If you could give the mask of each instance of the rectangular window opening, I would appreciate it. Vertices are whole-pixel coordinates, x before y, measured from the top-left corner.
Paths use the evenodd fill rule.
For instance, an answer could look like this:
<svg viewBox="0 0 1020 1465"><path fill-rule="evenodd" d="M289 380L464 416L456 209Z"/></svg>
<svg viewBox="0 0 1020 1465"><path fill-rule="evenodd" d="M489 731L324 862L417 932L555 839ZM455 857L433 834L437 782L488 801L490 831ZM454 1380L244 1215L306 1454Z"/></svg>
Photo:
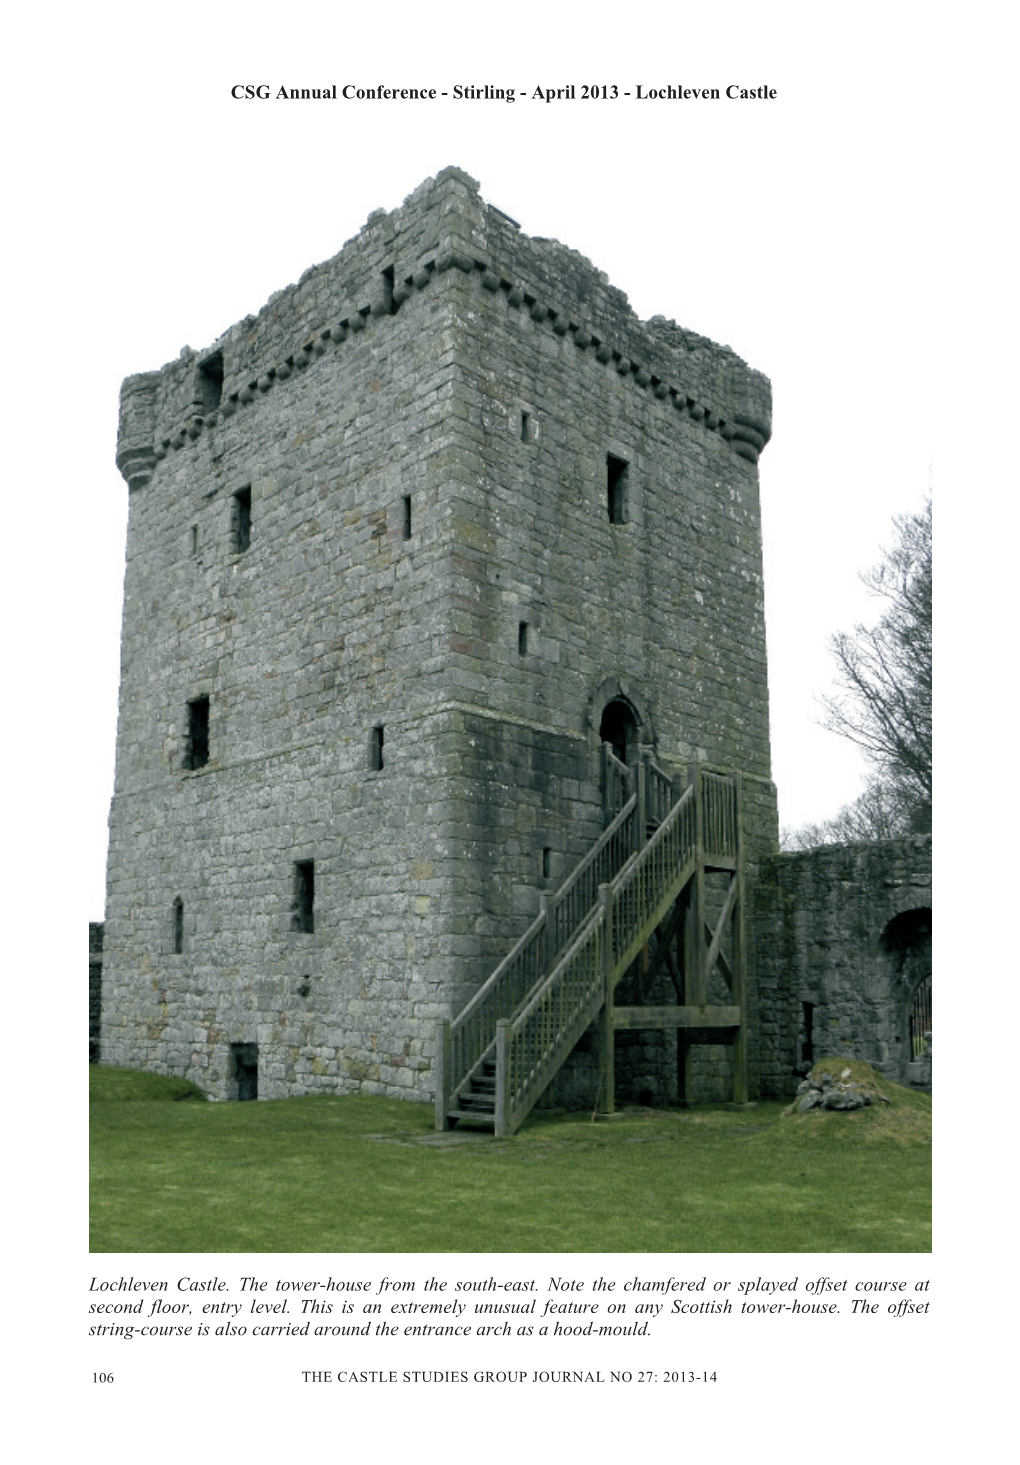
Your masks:
<svg viewBox="0 0 1020 1465"><path fill-rule="evenodd" d="M195 556L198 552L199 537L198 524L191 526L190 536L191 546L191 554Z"/></svg>
<svg viewBox="0 0 1020 1465"><path fill-rule="evenodd" d="M529 412L521 412L521 440L526 443L533 442L533 426L532 417Z"/></svg>
<svg viewBox="0 0 1020 1465"><path fill-rule="evenodd" d="M627 522L627 492L628 462L608 453L607 458L607 485L609 522L613 524L622 524Z"/></svg>
<svg viewBox="0 0 1020 1465"><path fill-rule="evenodd" d="M524 656L528 653L529 645L529 624L525 621L520 621L518 629L518 652L520 656Z"/></svg>
<svg viewBox="0 0 1020 1465"><path fill-rule="evenodd" d="M208 696L203 696L188 703L188 724L185 766L193 771L206 765L209 760L209 730L210 700Z"/></svg>
<svg viewBox="0 0 1020 1465"><path fill-rule="evenodd" d="M250 486L246 486L233 495L232 506L232 528L234 553L243 553L249 548L251 539L252 490Z"/></svg>
<svg viewBox="0 0 1020 1465"><path fill-rule="evenodd" d="M411 538L412 530L412 500L411 495L404 495L402 502L402 537L405 541Z"/></svg>
<svg viewBox="0 0 1020 1465"><path fill-rule="evenodd" d="M369 771L381 771L384 766L384 728L381 724L371 729L369 743Z"/></svg>
<svg viewBox="0 0 1020 1465"><path fill-rule="evenodd" d="M295 862L294 871L294 895L292 905L292 930L309 933L314 932L314 906L315 892L314 861Z"/></svg>
<svg viewBox="0 0 1020 1465"><path fill-rule="evenodd" d="M173 954L183 954L184 934L183 922L184 910L182 898L176 897L173 904Z"/></svg>
<svg viewBox="0 0 1020 1465"><path fill-rule="evenodd" d="M393 296L395 281L395 273L393 265L383 269L382 274L383 288L383 300L386 313L392 315L396 313L396 307L394 303Z"/></svg>
<svg viewBox="0 0 1020 1465"><path fill-rule="evenodd" d="M237 1091L236 1096L238 1101L253 1101L258 1099L258 1043L235 1043L230 1045L231 1066Z"/></svg>
<svg viewBox="0 0 1020 1465"><path fill-rule="evenodd" d="M542 874L542 878L549 879L552 873L552 851L551 847L544 847L542 851L542 859L541 864Z"/></svg>
<svg viewBox="0 0 1020 1465"><path fill-rule="evenodd" d="M202 362L199 368L199 384L203 416L218 410L221 399L224 376L222 352L217 352Z"/></svg>

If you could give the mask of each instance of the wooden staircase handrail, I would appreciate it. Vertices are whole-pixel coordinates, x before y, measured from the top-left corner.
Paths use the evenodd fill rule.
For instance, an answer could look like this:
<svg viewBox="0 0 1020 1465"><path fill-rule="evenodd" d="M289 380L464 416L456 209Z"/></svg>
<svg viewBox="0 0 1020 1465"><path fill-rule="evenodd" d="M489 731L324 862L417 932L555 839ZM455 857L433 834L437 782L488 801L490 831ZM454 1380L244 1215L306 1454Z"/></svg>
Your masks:
<svg viewBox="0 0 1020 1465"><path fill-rule="evenodd" d="M546 925L553 909L563 903L600 855L623 829L636 807L636 795L632 794L628 801L544 908L520 938L508 954L451 1023L451 1031L455 1031L477 1008L485 1003L496 989L506 970L538 935ZM584 915L590 911L590 905Z"/></svg>
<svg viewBox="0 0 1020 1465"><path fill-rule="evenodd" d="M605 884L609 899L594 910L554 968L511 1021L505 1039L505 1072L497 1074L497 1086L504 1086L500 1108L506 1133L514 1133L557 1070L559 1054L571 1049L604 1000L607 976L612 986L632 960L632 948L645 939L658 921L660 905L670 902L688 877L695 851L693 838L684 836L681 826L693 826L694 786L686 790L646 845L642 846L613 880ZM580 970L566 999L550 1014L550 1002L576 967ZM628 888L637 881L643 894L655 897L653 906L626 900ZM536 1041L528 1041L529 1025L543 1029ZM652 872L652 880L642 882L642 873ZM611 942L611 956L605 953L606 942ZM596 948L584 962L589 947Z"/></svg>
<svg viewBox="0 0 1020 1465"><path fill-rule="evenodd" d="M597 902L598 885L617 872L632 856L641 836L636 827L637 793L633 794L553 897L543 902L542 910L500 964L449 1025L445 1045L442 1105L446 1105L481 1063L494 1042L498 1020L511 1017L544 976Z"/></svg>
<svg viewBox="0 0 1020 1465"><path fill-rule="evenodd" d="M680 872L685 869L696 854L697 844L694 814L696 810L695 785L691 784L633 861L611 883L612 896L610 937L614 968L618 963L625 970L643 941L645 926L657 924L659 909L667 907L672 898L670 891Z"/></svg>
<svg viewBox="0 0 1020 1465"><path fill-rule="evenodd" d="M552 897L543 896L541 912L453 1022L443 1023L437 1094L437 1123L441 1128L463 1100L476 1115L483 1068L496 1064L495 1126L498 1134L514 1133L597 1012L686 883L709 863L736 869L739 862L739 775L693 766L684 792L642 749L639 767L630 771L604 745L601 765L615 791L634 789L598 839ZM721 920L708 957L718 957L723 924ZM734 909L735 893L725 903L724 918Z"/></svg>

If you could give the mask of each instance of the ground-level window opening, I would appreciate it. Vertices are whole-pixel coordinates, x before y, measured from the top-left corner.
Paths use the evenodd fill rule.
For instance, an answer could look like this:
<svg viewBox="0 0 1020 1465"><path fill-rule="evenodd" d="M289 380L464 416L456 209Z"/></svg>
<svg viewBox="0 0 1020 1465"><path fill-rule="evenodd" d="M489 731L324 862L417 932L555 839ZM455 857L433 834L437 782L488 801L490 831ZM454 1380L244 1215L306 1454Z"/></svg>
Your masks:
<svg viewBox="0 0 1020 1465"><path fill-rule="evenodd" d="M184 766L192 770L199 769L209 762L209 728L210 700L207 695L188 702L187 748Z"/></svg>
<svg viewBox="0 0 1020 1465"><path fill-rule="evenodd" d="M294 871L294 893L292 905L292 930L307 933L314 932L314 908L315 890L314 861L295 862Z"/></svg>
<svg viewBox="0 0 1020 1465"><path fill-rule="evenodd" d="M231 1060L237 1091L236 1097L240 1101L250 1101L258 1099L258 1043L236 1043L230 1045Z"/></svg>

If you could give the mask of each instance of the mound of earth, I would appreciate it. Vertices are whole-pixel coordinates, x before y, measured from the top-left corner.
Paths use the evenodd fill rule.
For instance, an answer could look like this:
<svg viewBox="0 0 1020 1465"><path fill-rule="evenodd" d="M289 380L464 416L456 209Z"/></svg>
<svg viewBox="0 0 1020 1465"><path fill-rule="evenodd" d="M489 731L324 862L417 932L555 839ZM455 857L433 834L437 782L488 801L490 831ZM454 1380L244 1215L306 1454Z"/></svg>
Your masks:
<svg viewBox="0 0 1020 1465"><path fill-rule="evenodd" d="M858 1109L874 1103L891 1103L883 1089L880 1075L867 1064L859 1060L832 1057L821 1060L798 1087L794 1101L784 1112L783 1116L804 1113L814 1109L845 1111Z"/></svg>

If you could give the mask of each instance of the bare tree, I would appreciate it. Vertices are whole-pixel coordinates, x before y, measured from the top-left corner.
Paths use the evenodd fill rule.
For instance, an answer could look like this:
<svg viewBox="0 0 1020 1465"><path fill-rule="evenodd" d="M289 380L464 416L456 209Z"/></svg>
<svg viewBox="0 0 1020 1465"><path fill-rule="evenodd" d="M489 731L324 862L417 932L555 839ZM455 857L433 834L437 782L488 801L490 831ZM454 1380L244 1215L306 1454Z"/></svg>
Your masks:
<svg viewBox="0 0 1020 1465"><path fill-rule="evenodd" d="M856 625L852 633L840 633L831 640L840 694L823 700L826 727L860 746L876 771L861 797L828 822L784 834L784 847L804 849L822 843L893 837L932 829L932 616L931 501L927 500L922 512L894 519L898 539L876 567L860 578L886 604L875 626Z"/></svg>

